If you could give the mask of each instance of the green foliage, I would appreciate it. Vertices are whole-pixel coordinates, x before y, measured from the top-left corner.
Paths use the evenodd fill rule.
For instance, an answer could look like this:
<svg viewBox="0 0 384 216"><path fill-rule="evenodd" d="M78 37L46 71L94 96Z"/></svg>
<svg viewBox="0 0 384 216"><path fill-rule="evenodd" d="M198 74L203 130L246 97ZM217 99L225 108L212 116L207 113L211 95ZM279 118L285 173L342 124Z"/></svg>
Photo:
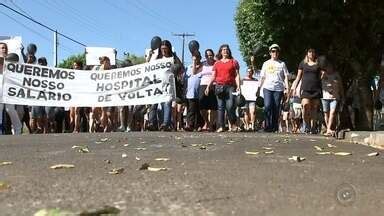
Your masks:
<svg viewBox="0 0 384 216"><path fill-rule="evenodd" d="M73 62L78 61L82 62L82 63L84 66L86 62L85 61L85 54L76 54L78 55L73 55L69 56L66 60L65 58L61 63L59 63L58 67L61 68L71 68L73 64Z"/></svg>
<svg viewBox="0 0 384 216"><path fill-rule="evenodd" d="M124 57L126 58L122 60L130 64L131 65L135 65L145 63L145 57L143 56L137 56L134 54L129 54Z"/></svg>
<svg viewBox="0 0 384 216"><path fill-rule="evenodd" d="M378 70L383 45L382 34L384 30L384 23L377 18L384 16L384 1L378 0L361 1L357 0L347 0L345 4L343 0L305 0L287 1L291 3L275 3L283 1L263 0L241 0L236 11L235 20L240 48L245 61L249 63L249 58L254 48L258 45L263 46L263 50L256 57L257 66L261 66L262 62L269 58L267 47L273 43L278 43L282 49L282 58L287 64L291 72L296 70L298 65L305 55L305 50L310 46L316 48L320 54L325 55L334 62L336 68L346 80L352 80L356 78L370 79Z"/></svg>

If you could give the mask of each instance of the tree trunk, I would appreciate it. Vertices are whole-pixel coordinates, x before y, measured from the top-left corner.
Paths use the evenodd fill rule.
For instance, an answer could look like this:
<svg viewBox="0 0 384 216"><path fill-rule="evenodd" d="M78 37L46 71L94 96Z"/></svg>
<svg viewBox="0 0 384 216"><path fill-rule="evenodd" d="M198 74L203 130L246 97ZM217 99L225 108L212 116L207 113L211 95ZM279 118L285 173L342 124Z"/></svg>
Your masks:
<svg viewBox="0 0 384 216"><path fill-rule="evenodd" d="M359 106L359 110L356 117L356 130L373 130L373 98L370 82L368 79L364 78L360 78L358 81L358 90Z"/></svg>

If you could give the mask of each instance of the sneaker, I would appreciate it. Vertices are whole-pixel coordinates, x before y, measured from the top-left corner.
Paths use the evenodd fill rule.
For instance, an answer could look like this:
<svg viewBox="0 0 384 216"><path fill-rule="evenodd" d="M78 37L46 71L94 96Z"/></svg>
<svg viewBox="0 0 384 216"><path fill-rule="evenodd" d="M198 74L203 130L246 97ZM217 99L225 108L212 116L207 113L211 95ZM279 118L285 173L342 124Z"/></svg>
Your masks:
<svg viewBox="0 0 384 216"><path fill-rule="evenodd" d="M130 127L127 127L125 131L126 132L131 132L131 131Z"/></svg>
<svg viewBox="0 0 384 216"><path fill-rule="evenodd" d="M216 132L219 133L224 132L224 129L221 127L217 129Z"/></svg>
<svg viewBox="0 0 384 216"><path fill-rule="evenodd" d="M116 129L118 132L124 132L125 130L124 126L121 126Z"/></svg>

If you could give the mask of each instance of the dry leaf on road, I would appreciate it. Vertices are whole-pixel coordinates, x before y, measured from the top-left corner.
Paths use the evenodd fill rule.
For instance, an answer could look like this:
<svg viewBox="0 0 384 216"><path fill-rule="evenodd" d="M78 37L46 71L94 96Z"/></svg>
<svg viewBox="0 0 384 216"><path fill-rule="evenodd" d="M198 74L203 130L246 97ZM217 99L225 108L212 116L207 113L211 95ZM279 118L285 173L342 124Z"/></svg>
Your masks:
<svg viewBox="0 0 384 216"><path fill-rule="evenodd" d="M306 159L303 157L297 156L293 156L287 159L292 160L298 162L304 161Z"/></svg>
<svg viewBox="0 0 384 216"><path fill-rule="evenodd" d="M54 169L64 169L65 168L66 169L68 168L72 168L76 167L72 164L56 164L58 165L54 165L49 168Z"/></svg>
<svg viewBox="0 0 384 216"><path fill-rule="evenodd" d="M143 163L139 169L140 170L147 170L150 165L148 164L150 163L144 163L144 165Z"/></svg>
<svg viewBox="0 0 384 216"><path fill-rule="evenodd" d="M316 154L321 155L330 155L333 153L331 152L316 152Z"/></svg>
<svg viewBox="0 0 384 216"><path fill-rule="evenodd" d="M323 149L323 148L318 146L314 146L314 148L318 151L322 151Z"/></svg>
<svg viewBox="0 0 384 216"><path fill-rule="evenodd" d="M3 190L8 189L10 187L9 184L8 184L5 182L0 181L0 191Z"/></svg>
<svg viewBox="0 0 384 216"><path fill-rule="evenodd" d="M255 155L259 154L259 152L253 151L245 151L245 154L251 155Z"/></svg>
<svg viewBox="0 0 384 216"><path fill-rule="evenodd" d="M0 162L0 166L9 165L13 164L12 163L11 161L2 161L4 162Z"/></svg>
<svg viewBox="0 0 384 216"><path fill-rule="evenodd" d="M334 155L341 156L345 156L352 155L352 153L348 152L335 152Z"/></svg>
<svg viewBox="0 0 384 216"><path fill-rule="evenodd" d="M171 159L167 158L157 158L154 160L159 161L168 161Z"/></svg>
<svg viewBox="0 0 384 216"><path fill-rule="evenodd" d="M88 153L90 152L88 146L84 145L79 145L81 146L75 145L71 147L73 148L71 149L74 149L78 151L80 153Z"/></svg>
<svg viewBox="0 0 384 216"><path fill-rule="evenodd" d="M110 139L108 138L102 138L101 137L100 142L106 142Z"/></svg>
<svg viewBox="0 0 384 216"><path fill-rule="evenodd" d="M78 214L75 215L84 216L91 216L108 215L116 215L120 214L121 210L115 207L106 205L108 206L105 206L100 209L90 210L89 210L81 212ZM57 216L55 215L51 215L53 216ZM64 216L65 215L59 215L62 216ZM66 216L70 216L68 215L66 215Z"/></svg>
<svg viewBox="0 0 384 216"><path fill-rule="evenodd" d="M161 168L149 167L146 169L149 171L155 171L153 172L162 171L166 171L170 169L168 168L164 168L166 167Z"/></svg>
<svg viewBox="0 0 384 216"><path fill-rule="evenodd" d="M109 174L114 175L121 174L124 170L124 168L114 168L108 172Z"/></svg>
<svg viewBox="0 0 384 216"><path fill-rule="evenodd" d="M52 209L42 209L36 212L33 216L70 216L77 215L77 214L63 210L56 208Z"/></svg>
<svg viewBox="0 0 384 216"><path fill-rule="evenodd" d="M122 158L125 158L129 156L125 153L123 153L122 156Z"/></svg>

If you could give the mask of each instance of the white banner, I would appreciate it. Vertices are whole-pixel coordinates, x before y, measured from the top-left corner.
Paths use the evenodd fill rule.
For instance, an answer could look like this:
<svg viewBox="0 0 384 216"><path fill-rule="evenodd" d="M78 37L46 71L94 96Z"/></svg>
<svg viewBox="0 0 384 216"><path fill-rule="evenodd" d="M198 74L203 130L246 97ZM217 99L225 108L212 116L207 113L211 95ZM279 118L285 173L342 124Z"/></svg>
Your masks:
<svg viewBox="0 0 384 216"><path fill-rule="evenodd" d="M244 97L247 101L256 101L256 93L259 86L259 81L255 80L243 80L242 83L241 88L241 92Z"/></svg>
<svg viewBox="0 0 384 216"><path fill-rule="evenodd" d="M111 65L115 65L116 63L116 51L114 48L98 47L87 47L85 48L86 58L86 65L100 65L99 57L107 56L110 60Z"/></svg>
<svg viewBox="0 0 384 216"><path fill-rule="evenodd" d="M0 36L0 42L6 43L8 48L8 53L16 53L19 57L19 61L20 63L24 62L23 57L21 53L22 43L22 38L19 36L12 37Z"/></svg>
<svg viewBox="0 0 384 216"><path fill-rule="evenodd" d="M66 69L47 67L36 65L12 63L13 62L5 62L3 78L3 95L1 103L40 106L79 107L95 107L116 106L135 105L152 104L170 101L175 95L175 85L173 75L169 69L173 63L173 58L161 59L152 62L124 68L102 71L90 71Z"/></svg>

